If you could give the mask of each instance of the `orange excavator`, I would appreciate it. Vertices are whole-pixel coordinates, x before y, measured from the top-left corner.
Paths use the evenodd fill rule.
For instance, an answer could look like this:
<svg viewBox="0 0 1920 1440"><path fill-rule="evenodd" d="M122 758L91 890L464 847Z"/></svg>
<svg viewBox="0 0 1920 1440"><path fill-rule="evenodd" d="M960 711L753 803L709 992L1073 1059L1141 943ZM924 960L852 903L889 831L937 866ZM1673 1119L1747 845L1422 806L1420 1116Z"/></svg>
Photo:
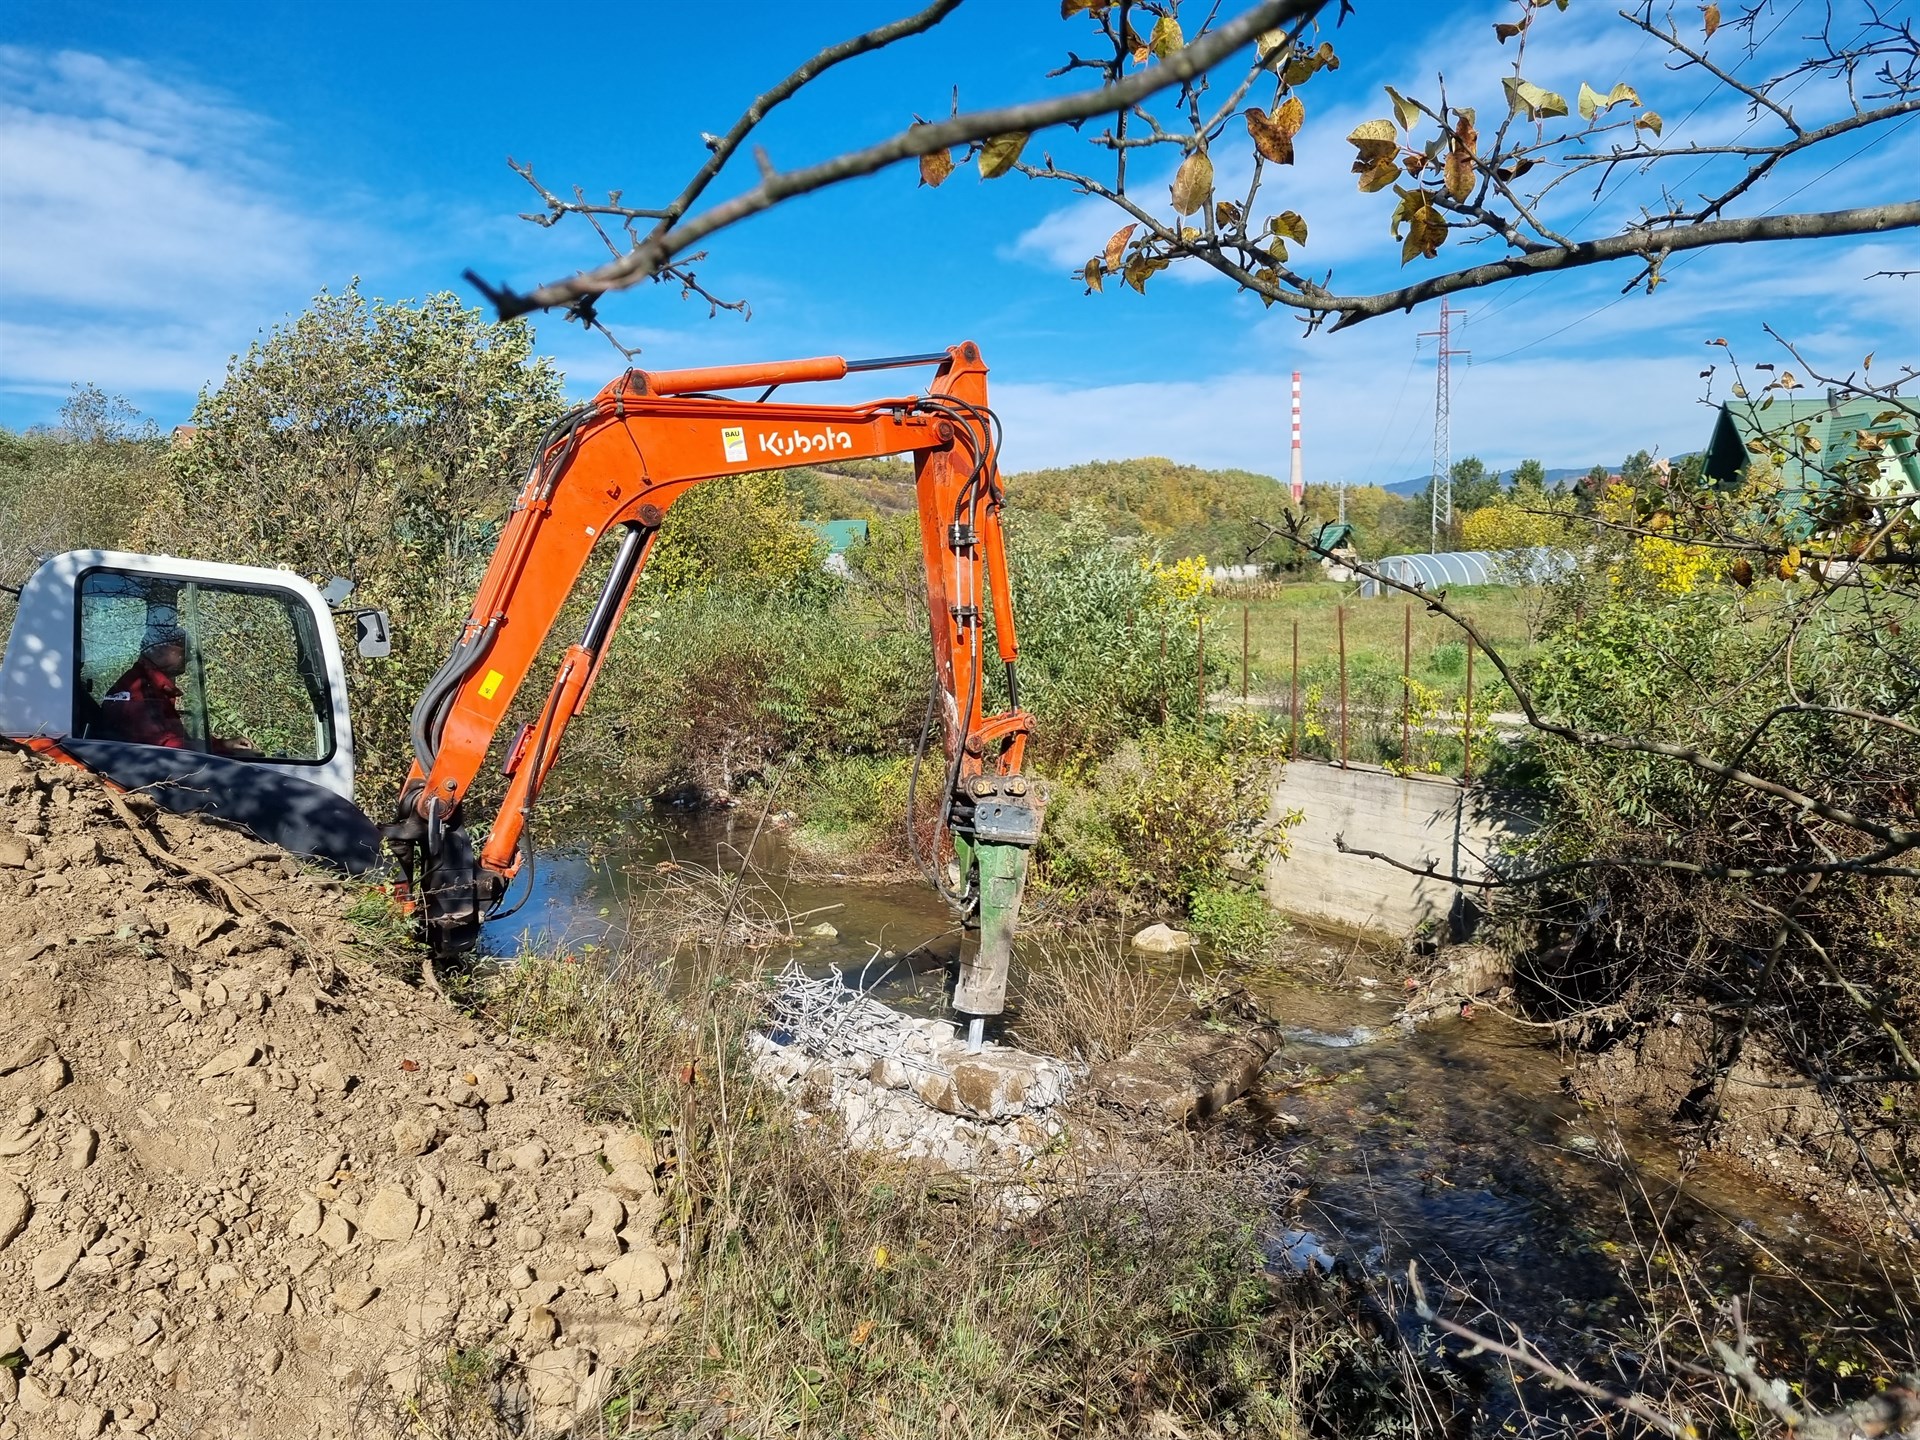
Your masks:
<svg viewBox="0 0 1920 1440"><path fill-rule="evenodd" d="M1003 531L998 421L987 405L986 368L972 342L929 354L851 361L838 357L672 371L628 370L545 432L453 650L412 710L413 764L391 820L377 831L434 955L463 955L524 865L527 824L572 720L583 711L670 507L691 488L720 475L906 454L913 457L935 668L927 730L939 719L946 755L938 818L954 859L937 843L924 868L952 904L978 921L979 942L962 962L953 1008L976 1019L1000 1013L1030 851L1045 817L1046 787L1022 768L1033 717L1019 705L1018 650ZM364 869L380 847L367 820L352 808L351 726L330 598L287 572L168 557L81 550L47 560L24 587L0 676L0 732L147 792L168 808L218 813L292 849ZM544 701L504 750L505 796L476 848L465 805L520 690L595 552L612 542L613 561L578 640L566 649ZM935 370L924 392L850 405L801 403L776 394L797 385L914 366ZM989 616L1007 704L986 709ZM363 651L384 637L384 616L360 613Z"/></svg>

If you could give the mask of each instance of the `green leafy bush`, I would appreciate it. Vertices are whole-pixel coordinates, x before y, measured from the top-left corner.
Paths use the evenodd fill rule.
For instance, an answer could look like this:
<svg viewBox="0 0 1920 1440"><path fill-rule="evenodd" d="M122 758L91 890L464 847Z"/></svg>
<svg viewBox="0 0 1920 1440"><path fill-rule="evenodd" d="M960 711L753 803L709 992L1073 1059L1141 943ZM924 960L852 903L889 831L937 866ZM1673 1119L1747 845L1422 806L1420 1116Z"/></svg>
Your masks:
<svg viewBox="0 0 1920 1440"><path fill-rule="evenodd" d="M1211 945L1217 954L1231 959L1252 959L1266 953L1284 924L1258 891L1243 887L1211 885L1195 889L1188 899L1188 919L1191 930Z"/></svg>
<svg viewBox="0 0 1920 1440"><path fill-rule="evenodd" d="M1235 711L1205 729L1171 726L1125 743L1080 784L1067 787L1056 797L1038 853L1040 881L1067 899L1101 908L1133 902L1169 911L1184 908L1197 891L1226 888L1238 867L1256 871L1270 854L1284 849L1287 818L1270 815L1271 775L1284 746L1280 734L1257 717Z"/></svg>

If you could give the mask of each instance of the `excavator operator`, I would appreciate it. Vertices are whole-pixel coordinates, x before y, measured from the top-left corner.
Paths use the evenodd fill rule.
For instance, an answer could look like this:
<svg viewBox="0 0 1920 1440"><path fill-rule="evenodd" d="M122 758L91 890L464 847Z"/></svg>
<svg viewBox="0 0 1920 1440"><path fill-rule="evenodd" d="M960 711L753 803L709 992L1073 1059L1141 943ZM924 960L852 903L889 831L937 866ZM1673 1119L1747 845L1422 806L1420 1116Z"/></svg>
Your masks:
<svg viewBox="0 0 1920 1440"><path fill-rule="evenodd" d="M180 690L176 680L186 671L188 660L188 637L178 625L162 624L148 628L138 660L113 684L99 702L100 723L104 738L178 749L195 749L179 710ZM213 753L239 758L257 758L260 753L248 738L233 740L210 739L208 747Z"/></svg>

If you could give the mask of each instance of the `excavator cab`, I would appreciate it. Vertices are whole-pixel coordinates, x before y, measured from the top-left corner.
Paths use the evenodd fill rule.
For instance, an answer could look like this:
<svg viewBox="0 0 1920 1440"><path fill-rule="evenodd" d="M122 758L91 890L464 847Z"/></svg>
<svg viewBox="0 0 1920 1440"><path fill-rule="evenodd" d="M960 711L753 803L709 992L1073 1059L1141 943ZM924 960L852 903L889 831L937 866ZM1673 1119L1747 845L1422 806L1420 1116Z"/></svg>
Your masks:
<svg viewBox="0 0 1920 1440"><path fill-rule="evenodd" d="M318 589L288 572L162 556L95 550L67 552L44 561L23 588L0 674L0 734L64 755L169 809L224 817L283 847L361 872L379 863L378 832L353 804L354 764L345 679L333 617Z"/></svg>

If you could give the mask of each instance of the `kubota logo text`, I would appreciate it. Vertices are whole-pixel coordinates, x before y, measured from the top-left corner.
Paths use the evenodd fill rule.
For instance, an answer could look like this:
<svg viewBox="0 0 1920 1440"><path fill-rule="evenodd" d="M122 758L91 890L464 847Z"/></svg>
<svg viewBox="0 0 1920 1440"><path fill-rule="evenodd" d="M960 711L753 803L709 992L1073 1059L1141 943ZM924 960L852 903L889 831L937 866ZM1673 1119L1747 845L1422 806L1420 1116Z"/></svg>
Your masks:
<svg viewBox="0 0 1920 1440"><path fill-rule="evenodd" d="M800 454L828 453L837 450L851 450L853 446L850 432L826 428L814 431L806 431L796 428L788 434L762 432L758 437L760 453L784 457Z"/></svg>

